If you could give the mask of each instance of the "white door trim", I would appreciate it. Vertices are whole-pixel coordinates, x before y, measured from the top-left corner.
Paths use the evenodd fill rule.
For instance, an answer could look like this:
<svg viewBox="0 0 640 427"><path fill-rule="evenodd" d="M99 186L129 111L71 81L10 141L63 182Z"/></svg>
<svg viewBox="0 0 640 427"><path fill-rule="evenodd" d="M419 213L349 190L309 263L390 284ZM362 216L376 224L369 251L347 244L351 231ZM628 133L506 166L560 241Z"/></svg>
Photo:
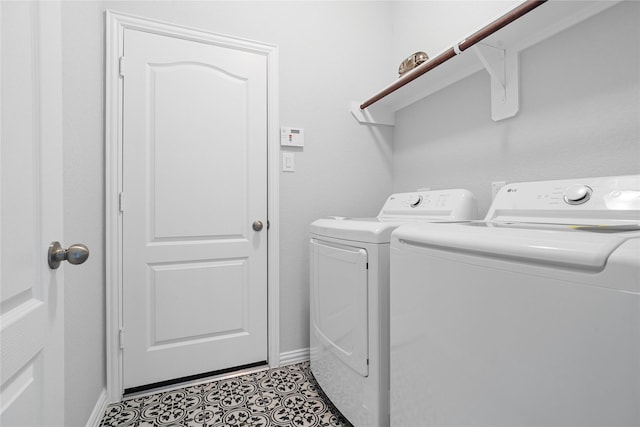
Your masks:
<svg viewBox="0 0 640 427"><path fill-rule="evenodd" d="M267 100L268 127L267 131L268 157L268 196L267 207L269 224L268 247L268 363L272 368L280 365L279 341L279 174L278 59L278 50L277 46L180 26L106 10L105 104L106 216L106 285L107 385L108 401L113 402L121 400L123 391L123 362L119 339L122 326L122 263L120 257L122 250L122 226L119 202L119 195L122 189L122 106L123 82L120 76L120 61L124 48L123 34L125 29L132 29L220 46L231 47L263 55L267 60Z"/></svg>

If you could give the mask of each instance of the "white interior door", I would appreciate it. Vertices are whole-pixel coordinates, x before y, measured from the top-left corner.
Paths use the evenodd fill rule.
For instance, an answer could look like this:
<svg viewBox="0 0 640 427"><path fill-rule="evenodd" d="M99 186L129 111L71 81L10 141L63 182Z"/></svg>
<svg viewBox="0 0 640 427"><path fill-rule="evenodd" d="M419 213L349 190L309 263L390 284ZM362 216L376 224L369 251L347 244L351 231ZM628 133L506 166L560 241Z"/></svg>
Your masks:
<svg viewBox="0 0 640 427"><path fill-rule="evenodd" d="M247 51L129 29L124 30L124 73L122 249L123 281L123 361L124 390L267 360L267 65L265 56ZM255 220L265 224L260 232L252 228Z"/></svg>
<svg viewBox="0 0 640 427"><path fill-rule="evenodd" d="M64 386L63 269L50 270L47 263L47 249L51 241L62 239L62 156L60 12L58 2L4 2L0 3L1 33L1 215L0 349L1 357L0 426L59 426L64 425Z"/></svg>

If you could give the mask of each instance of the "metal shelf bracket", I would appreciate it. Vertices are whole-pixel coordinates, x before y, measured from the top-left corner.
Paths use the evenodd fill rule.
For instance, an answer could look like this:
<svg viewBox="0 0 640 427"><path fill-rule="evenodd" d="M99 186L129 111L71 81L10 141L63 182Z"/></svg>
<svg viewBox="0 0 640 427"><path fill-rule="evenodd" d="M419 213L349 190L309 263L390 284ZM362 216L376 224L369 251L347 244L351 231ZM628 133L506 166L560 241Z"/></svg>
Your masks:
<svg viewBox="0 0 640 427"><path fill-rule="evenodd" d="M490 76L491 84L491 90L492 120L497 121L512 117L517 114L519 107L519 84L518 53L515 51L507 50L494 46L483 43L479 43L471 47Z"/></svg>

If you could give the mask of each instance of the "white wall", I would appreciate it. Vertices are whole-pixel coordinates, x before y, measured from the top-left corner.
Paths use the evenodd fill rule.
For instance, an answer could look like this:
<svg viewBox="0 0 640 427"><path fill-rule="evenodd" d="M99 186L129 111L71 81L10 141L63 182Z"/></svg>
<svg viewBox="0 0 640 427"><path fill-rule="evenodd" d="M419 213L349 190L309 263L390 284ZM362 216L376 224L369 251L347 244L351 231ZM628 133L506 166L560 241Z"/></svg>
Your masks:
<svg viewBox="0 0 640 427"><path fill-rule="evenodd" d="M99 2L86 2L80 7L74 3L62 2L62 31L64 174L63 180L64 196L64 242L67 246L73 243L84 243L90 248L90 257L83 265L65 268L65 415L67 426L84 426L106 382L105 321L105 268L104 233L105 227L104 198L103 73L102 17Z"/></svg>
<svg viewBox="0 0 640 427"><path fill-rule="evenodd" d="M222 2L152 1L78 2L64 1L63 6L63 57L65 140L65 242L86 242L92 251L90 261L81 268L67 269L66 304L67 425L72 426L85 424L105 382L105 364L104 155L103 94L104 10L109 9L235 36L276 44L280 50L280 116L282 124L304 127L306 147L295 151L296 173L281 173L280 206L281 216L280 351L284 352L308 348L308 259L307 236L309 223L324 215L374 216L392 188L390 129L374 129L358 124L349 114L350 101L362 99L386 83L384 69L389 60L391 33L390 2Z"/></svg>
<svg viewBox="0 0 640 427"><path fill-rule="evenodd" d="M430 0L428 1L394 1L392 13L393 23L392 55L393 63L387 70L397 73L397 68L404 59L415 52L420 51L426 52L430 58L434 58L440 53L451 48L454 44L460 42L486 25L520 4L524 0L495 0L491 1L483 0Z"/></svg>
<svg viewBox="0 0 640 427"><path fill-rule="evenodd" d="M521 53L520 110L516 117L497 122L490 119L489 78L485 71L473 75L397 113L394 135L394 191L405 191L419 187L444 188L461 187L469 189L478 196L481 213L486 213L491 201L490 181L506 181L510 182L640 173L640 57L640 2L628 1L616 6Z"/></svg>

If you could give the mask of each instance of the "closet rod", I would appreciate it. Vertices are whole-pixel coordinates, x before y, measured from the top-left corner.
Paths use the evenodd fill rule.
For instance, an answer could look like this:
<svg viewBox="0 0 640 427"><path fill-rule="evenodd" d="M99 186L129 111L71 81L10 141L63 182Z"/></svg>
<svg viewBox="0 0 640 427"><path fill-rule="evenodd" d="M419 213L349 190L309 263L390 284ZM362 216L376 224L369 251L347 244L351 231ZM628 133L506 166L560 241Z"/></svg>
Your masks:
<svg viewBox="0 0 640 427"><path fill-rule="evenodd" d="M546 2L548 0L528 0L476 32L466 39L432 59L420 65L400 78L395 82L384 89L380 92L364 102L359 108L363 110L376 102L450 59L519 18Z"/></svg>

